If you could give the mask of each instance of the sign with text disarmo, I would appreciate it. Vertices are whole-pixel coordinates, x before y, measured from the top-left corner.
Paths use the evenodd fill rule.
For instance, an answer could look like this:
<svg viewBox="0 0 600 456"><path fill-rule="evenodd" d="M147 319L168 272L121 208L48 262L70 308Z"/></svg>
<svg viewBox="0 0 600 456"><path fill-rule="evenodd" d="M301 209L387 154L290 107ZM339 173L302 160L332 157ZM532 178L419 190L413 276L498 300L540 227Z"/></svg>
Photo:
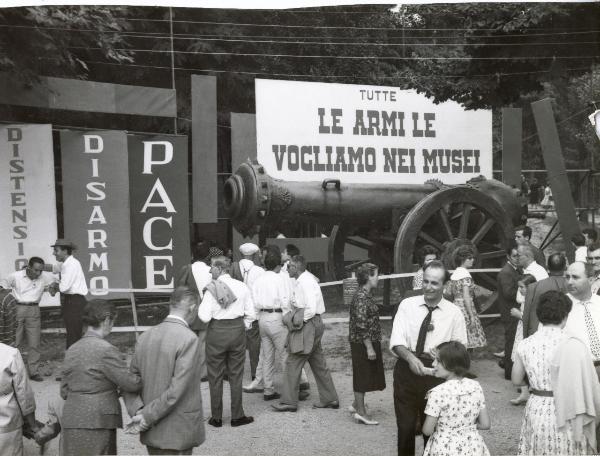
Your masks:
<svg viewBox="0 0 600 456"><path fill-rule="evenodd" d="M392 87L256 79L256 94L257 159L272 177L293 181L318 181L328 178L340 178L343 182L362 183L406 183L421 184L426 180L435 178L449 184L457 184L480 175L492 178L492 110L466 110L455 102L436 103L413 90L402 90Z"/></svg>

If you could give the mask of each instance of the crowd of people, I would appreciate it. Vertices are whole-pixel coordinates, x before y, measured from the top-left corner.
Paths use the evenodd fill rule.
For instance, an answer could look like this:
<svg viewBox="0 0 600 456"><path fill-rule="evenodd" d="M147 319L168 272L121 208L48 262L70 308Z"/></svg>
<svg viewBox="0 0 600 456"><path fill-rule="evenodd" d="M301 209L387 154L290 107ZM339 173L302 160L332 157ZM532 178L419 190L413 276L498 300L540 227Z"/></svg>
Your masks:
<svg viewBox="0 0 600 456"><path fill-rule="evenodd" d="M139 337L130 365L120 351L106 340L115 320L115 305L103 300L86 301L83 274L70 242L60 239L53 246L58 265L47 265L38 257L31 258L27 267L0 281L0 436L0 454L21 455L23 435L42 445L59 435L61 455L118 454L116 429L123 427L119 396L123 397L131 421L125 425L127 433L138 433L149 454L189 454L206 439L200 381L208 381L210 400L209 426L223 427L223 381L228 380L231 399L231 427L250 425L255 420L244 412L243 394L262 394L265 401L273 401L272 412L295 412L312 393L306 370L309 365L319 395L312 407L338 409L340 401L322 347L325 305L318 279L307 270L307 261L291 243L282 251L275 245L260 247L247 242L239 247L242 260L234 262L219 248L204 242L195 245L193 262L180 270L169 303L169 316ZM505 341L499 364L521 393L511 404L526 404L518 446L519 454L589 454L597 452L596 428L600 420L600 247L595 230L585 229L585 261L567 262L564 254L554 253L547 258L531 244L531 228L516 227L514 240L506 249L506 263L498 274L498 303ZM396 308L388 347L397 359L392 376L398 455L415 455L415 435L423 435L425 455L490 454L479 431L491 428L484 390L470 370L472 352L487 345L471 269L478 259L475 247L466 243L451 253L454 266L451 275L439 251L426 245L420 253L421 267L414 277L413 286ZM348 408L357 424L378 425L366 402L366 393L386 389L379 307L372 296L380 278L377 264L364 263L355 270L358 287L349 306L349 341L352 365L354 400ZM59 293L67 335L67 349L60 379L60 396L51 402L46 423L35 420L35 400L29 380L39 381L40 300L44 292ZM252 383L242 384L247 351ZM27 346L26 364L19 350Z"/></svg>

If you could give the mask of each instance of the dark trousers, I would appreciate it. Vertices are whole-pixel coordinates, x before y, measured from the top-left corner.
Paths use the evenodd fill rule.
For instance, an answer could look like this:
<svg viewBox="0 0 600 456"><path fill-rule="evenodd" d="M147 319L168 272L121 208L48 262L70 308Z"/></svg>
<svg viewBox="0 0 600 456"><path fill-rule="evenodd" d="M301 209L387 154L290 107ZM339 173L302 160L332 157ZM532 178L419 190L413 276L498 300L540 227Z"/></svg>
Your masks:
<svg viewBox="0 0 600 456"><path fill-rule="evenodd" d="M256 372L259 360L260 348L261 342L261 338L259 328L258 320L255 320L252 324L252 328L246 331L246 347L248 351L251 371L251 377L253 381L256 376Z"/></svg>
<svg viewBox="0 0 600 456"><path fill-rule="evenodd" d="M225 372L228 372L231 398L231 419L238 419L244 416L242 404L242 385L246 346L245 326L242 318L229 320L211 320L206 334L206 360L211 402L211 416L216 419L222 419L223 405L222 406L223 379Z"/></svg>
<svg viewBox="0 0 600 456"><path fill-rule="evenodd" d="M401 358L397 360L394 370L394 404L397 426L397 444L399 456L414 456L415 450L415 431L418 418L424 420L424 411L426 403L425 396L428 390L442 383L443 379L438 378L431 376L418 376L411 371L407 362ZM428 438L423 436L425 445Z"/></svg>
<svg viewBox="0 0 600 456"><path fill-rule="evenodd" d="M314 343L311 352L307 354L301 353L289 353L284 368L281 403L294 406L298 405L299 387L301 378L302 370L307 361L310 366L317 385L320 401L323 404L338 401L338 396L322 350L321 341L325 328L320 315L317 315L303 324L305 326L310 325L314 325L315 329Z"/></svg>
<svg viewBox="0 0 600 456"><path fill-rule="evenodd" d="M505 354L504 359L504 363L505 379L510 380L513 362L512 363L511 357L513 349L516 332L518 324L518 319L513 317L509 317L509 319L503 321L505 340L504 350Z"/></svg>
<svg viewBox="0 0 600 456"><path fill-rule="evenodd" d="M66 345L67 349L81 338L83 329L82 316L84 308L87 302L85 296L74 294L61 294L61 309L66 331Z"/></svg>
<svg viewBox="0 0 600 456"><path fill-rule="evenodd" d="M183 450L163 449L155 447L147 446L147 450L149 455L191 455L192 453L192 448L187 449Z"/></svg>

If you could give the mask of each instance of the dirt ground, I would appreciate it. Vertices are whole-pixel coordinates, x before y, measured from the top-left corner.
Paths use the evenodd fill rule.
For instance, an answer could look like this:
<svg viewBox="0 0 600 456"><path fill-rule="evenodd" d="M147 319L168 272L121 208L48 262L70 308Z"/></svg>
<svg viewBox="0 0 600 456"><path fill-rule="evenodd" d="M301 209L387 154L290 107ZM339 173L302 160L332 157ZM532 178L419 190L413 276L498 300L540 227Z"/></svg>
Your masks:
<svg viewBox="0 0 600 456"><path fill-rule="evenodd" d="M356 425L347 409L353 400L352 379L346 323L328 324L324 339L324 348L341 403L340 410L312 410L312 403L318 401L316 387L311 375L311 397L305 402L301 402L297 413L277 413L270 410L270 402L265 402L261 394L244 394L244 411L256 419L253 424L237 428L230 428L228 383L224 389L224 426L219 429L206 425L206 442L194 449L194 455L262 455L285 454L289 456L321 454L349 455L395 455L396 430L392 396L392 373L394 358L385 352L387 387L383 392L367 393L367 402L374 418L381 423L377 426ZM492 455L516 454L523 408L513 406L507 401L517 395L515 388L504 378L491 353L499 350L502 343L500 324L487 324L488 347L475 354L472 369L483 386L492 421L492 430L481 432ZM40 383L32 382L36 397L38 419L45 420L48 401L57 396L59 383L53 379L60 368L60 360L50 360L46 362L46 380ZM147 454L137 437L118 430L118 452L124 455ZM60 358L64 340L63 336L45 336L43 359ZM132 335L112 334L110 340L125 352L132 353L134 339ZM204 402L205 420L211 415L208 383L201 383L201 388ZM33 441L25 441L25 455L39 455L39 450ZM58 438L47 445L45 455L58 455ZM392 322L384 321L384 333L389 337ZM420 436L417 440L417 449L423 449ZM326 314L330 318L343 316L343 314Z"/></svg>

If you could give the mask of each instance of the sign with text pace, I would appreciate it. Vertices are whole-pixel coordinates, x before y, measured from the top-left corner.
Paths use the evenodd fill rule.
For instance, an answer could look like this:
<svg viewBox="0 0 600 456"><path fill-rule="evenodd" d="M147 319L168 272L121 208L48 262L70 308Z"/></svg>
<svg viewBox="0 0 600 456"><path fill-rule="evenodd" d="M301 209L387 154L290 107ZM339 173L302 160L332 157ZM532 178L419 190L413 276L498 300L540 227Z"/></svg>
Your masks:
<svg viewBox="0 0 600 456"><path fill-rule="evenodd" d="M457 103L451 101L438 104L413 90L402 90L390 87L256 79L257 159L272 177L293 181L317 181L334 177L350 183L406 183L421 184L426 180L437 178L448 184L458 184L480 175L492 178L492 110L466 110Z"/></svg>

